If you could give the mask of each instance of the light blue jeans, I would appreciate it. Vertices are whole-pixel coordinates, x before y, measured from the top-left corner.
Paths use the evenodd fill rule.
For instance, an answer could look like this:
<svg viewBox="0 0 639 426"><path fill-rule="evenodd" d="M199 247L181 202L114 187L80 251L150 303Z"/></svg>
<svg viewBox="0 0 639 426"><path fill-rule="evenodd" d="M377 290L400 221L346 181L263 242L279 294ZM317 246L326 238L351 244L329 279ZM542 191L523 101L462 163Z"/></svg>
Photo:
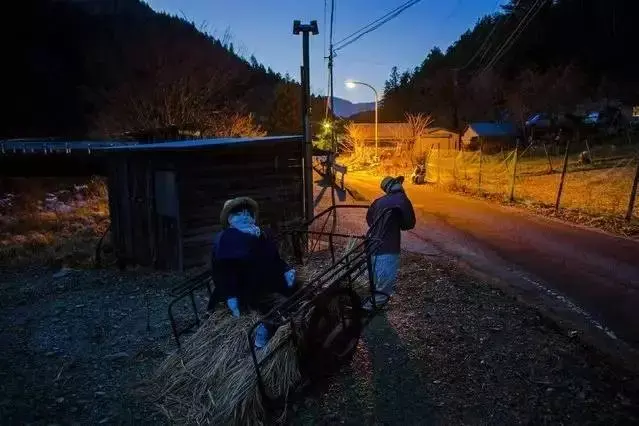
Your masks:
<svg viewBox="0 0 639 426"><path fill-rule="evenodd" d="M399 270L400 258L399 254L380 254L382 255L373 256L372 258L374 277L375 289L391 296L394 292ZM375 297L376 303L386 303L386 296L379 294L378 293Z"/></svg>

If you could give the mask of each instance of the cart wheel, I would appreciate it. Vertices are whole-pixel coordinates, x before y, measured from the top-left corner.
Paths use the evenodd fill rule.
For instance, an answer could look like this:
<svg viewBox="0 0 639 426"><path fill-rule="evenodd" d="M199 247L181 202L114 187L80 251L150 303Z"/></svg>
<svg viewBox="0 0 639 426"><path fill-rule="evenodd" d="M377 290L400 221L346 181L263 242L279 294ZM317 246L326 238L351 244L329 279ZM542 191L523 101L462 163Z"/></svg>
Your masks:
<svg viewBox="0 0 639 426"><path fill-rule="evenodd" d="M345 363L356 350L362 329L362 315L360 298L354 291L348 288L334 288L319 296L313 304L314 308L303 337L300 358L300 366L305 374L312 378L329 375Z"/></svg>

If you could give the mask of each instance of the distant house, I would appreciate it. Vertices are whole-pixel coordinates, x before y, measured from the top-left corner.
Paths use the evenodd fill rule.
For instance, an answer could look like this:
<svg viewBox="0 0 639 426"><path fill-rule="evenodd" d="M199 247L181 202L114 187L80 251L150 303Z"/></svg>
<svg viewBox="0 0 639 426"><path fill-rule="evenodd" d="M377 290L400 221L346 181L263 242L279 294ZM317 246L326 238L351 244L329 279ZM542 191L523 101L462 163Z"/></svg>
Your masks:
<svg viewBox="0 0 639 426"><path fill-rule="evenodd" d="M464 149L471 150L478 149L481 145L486 152L491 152L498 151L503 148L514 146L517 135L517 129L513 124L509 123L477 122L468 124L462 136L462 144Z"/></svg>
<svg viewBox="0 0 639 426"><path fill-rule="evenodd" d="M379 147L385 147L387 148L396 146L397 141L401 139L403 135L410 134L410 127L408 123L398 122L391 123L378 123L378 133ZM375 123L354 123L351 125L354 132L360 140L362 140L365 145L372 146L375 144Z"/></svg>
<svg viewBox="0 0 639 426"><path fill-rule="evenodd" d="M454 149L458 138L458 134L443 128L435 127L429 129L428 133L418 138L415 142L415 150L418 152L426 152L433 147L438 147L441 149ZM399 140L412 137L413 131L409 123L403 122L396 122L392 123L378 123L378 136L380 148L394 148ZM374 123L353 123L352 125L354 130L367 146L373 146L375 143L375 127Z"/></svg>
<svg viewBox="0 0 639 426"><path fill-rule="evenodd" d="M429 132L417 139L415 147L416 153L427 153L430 149L453 150L458 146L459 138L459 134L441 127L429 128Z"/></svg>

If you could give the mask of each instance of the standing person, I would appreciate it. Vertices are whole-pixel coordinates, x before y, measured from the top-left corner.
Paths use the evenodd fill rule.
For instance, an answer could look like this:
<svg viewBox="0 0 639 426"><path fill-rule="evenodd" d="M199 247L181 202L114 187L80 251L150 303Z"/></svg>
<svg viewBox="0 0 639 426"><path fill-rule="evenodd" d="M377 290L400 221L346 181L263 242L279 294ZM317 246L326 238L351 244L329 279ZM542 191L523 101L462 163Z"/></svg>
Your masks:
<svg viewBox="0 0 639 426"><path fill-rule="evenodd" d="M381 240L381 244L372 257L375 289L382 293L375 295L375 306L383 305L388 302L394 291L399 267L401 240L401 231L406 231L414 228L416 221L413 207L403 188L404 176L395 177L387 176L382 180L380 185L384 195L375 200L368 210L366 218L369 227L389 209L393 212L377 235ZM362 308L369 310L373 308L371 301L367 301Z"/></svg>
<svg viewBox="0 0 639 426"><path fill-rule="evenodd" d="M218 299L224 299L233 316L239 317L242 311L254 310L263 315L269 312L277 301L277 294L287 297L294 293L296 271L281 259L277 246L271 235L257 225L258 205L253 199L246 197L238 197L225 202L219 219L225 228L216 235L213 246L212 266L215 292L209 303L209 310L213 309ZM255 347L262 348L275 330L270 330L263 323L256 329Z"/></svg>

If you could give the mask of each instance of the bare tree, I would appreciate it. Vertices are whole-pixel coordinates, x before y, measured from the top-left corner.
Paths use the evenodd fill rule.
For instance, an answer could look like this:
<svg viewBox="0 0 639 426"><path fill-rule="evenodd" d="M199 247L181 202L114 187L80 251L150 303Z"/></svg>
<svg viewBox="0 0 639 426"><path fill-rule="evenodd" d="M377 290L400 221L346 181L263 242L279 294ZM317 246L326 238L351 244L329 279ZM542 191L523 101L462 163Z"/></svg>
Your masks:
<svg viewBox="0 0 639 426"><path fill-rule="evenodd" d="M195 128L205 135L215 135L217 126L216 119L225 119L222 113L238 111L237 105L230 105L228 99L237 98L231 92L236 88L242 87L249 77L245 69L219 45L217 55L202 55L203 51L211 52L210 40L203 37L200 41L207 44L206 49L194 42L185 43L180 38L168 39L160 33L151 31L147 38L124 52L124 61L130 65L115 87L101 93L107 104L95 121L98 132L105 134L112 134L130 130L150 129L173 126Z"/></svg>
<svg viewBox="0 0 639 426"><path fill-rule="evenodd" d="M345 130L346 138L340 143L343 150L352 152L355 158L359 158L363 156L364 152L365 133L361 127L356 125L355 123L350 122L345 125L344 131Z"/></svg>
<svg viewBox="0 0 639 426"><path fill-rule="evenodd" d="M266 133L260 126L255 123L254 118L252 114L230 113L224 113L213 119L208 126L212 136L219 137L261 137L266 135Z"/></svg>
<svg viewBox="0 0 639 426"><path fill-rule="evenodd" d="M420 113L414 114L406 113L405 118L407 125L397 128L394 135L398 141L396 154L401 155L405 153L409 155L413 153L415 145L418 140L429 132L429 129L434 121L431 116Z"/></svg>

